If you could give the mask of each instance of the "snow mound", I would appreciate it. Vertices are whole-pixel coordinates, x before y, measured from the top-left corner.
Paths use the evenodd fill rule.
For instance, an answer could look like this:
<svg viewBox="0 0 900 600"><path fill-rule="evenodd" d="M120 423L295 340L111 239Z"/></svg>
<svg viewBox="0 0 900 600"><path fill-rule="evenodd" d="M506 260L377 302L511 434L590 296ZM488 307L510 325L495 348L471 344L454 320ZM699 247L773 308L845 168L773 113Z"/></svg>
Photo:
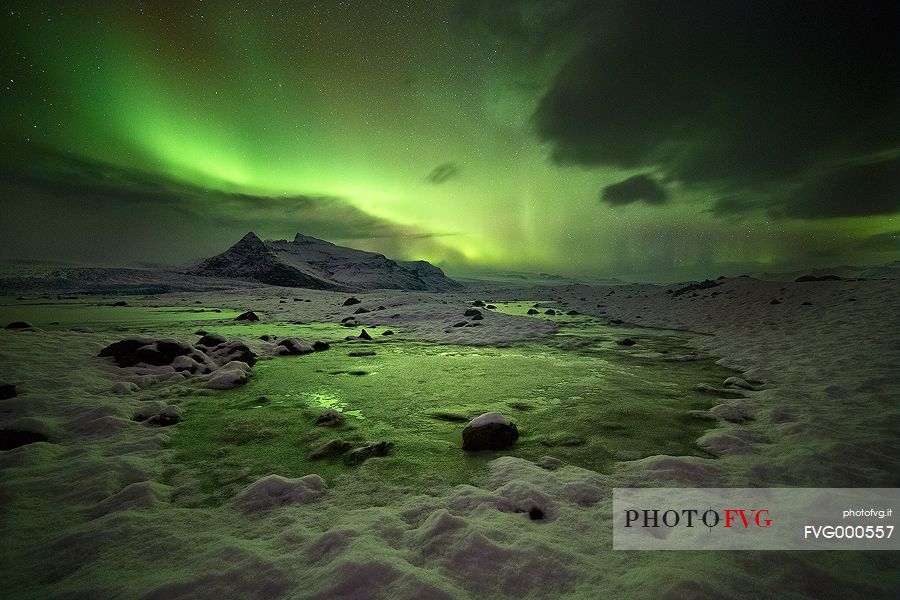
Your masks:
<svg viewBox="0 0 900 600"><path fill-rule="evenodd" d="M274 474L265 477L251 484L235 498L237 506L242 510L249 513L266 511L270 509L282 506L299 503L303 504L313 502L323 496L327 487L323 479L314 473L300 478L289 479Z"/></svg>

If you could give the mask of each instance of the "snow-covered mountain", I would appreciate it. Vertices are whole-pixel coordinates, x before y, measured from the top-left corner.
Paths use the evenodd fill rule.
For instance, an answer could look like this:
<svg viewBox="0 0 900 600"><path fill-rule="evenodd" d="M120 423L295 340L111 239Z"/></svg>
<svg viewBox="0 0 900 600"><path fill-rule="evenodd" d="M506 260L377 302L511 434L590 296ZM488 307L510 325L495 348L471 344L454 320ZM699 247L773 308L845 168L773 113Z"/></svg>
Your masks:
<svg viewBox="0 0 900 600"><path fill-rule="evenodd" d="M298 233L292 241L284 240L264 241L251 232L226 251L202 262L189 274L213 277L224 277L258 281L266 284L321 289L402 289L432 291L445 291L462 287L457 282L445 276L439 268L425 261L401 262L391 260L380 254L344 247Z"/></svg>

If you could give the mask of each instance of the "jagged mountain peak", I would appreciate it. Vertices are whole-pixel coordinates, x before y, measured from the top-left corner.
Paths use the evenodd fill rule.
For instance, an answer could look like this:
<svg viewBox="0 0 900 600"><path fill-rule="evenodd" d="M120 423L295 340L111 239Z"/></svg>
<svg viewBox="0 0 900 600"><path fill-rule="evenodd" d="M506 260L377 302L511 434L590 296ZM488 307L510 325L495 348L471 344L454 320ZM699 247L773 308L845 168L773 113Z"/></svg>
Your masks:
<svg viewBox="0 0 900 600"><path fill-rule="evenodd" d="M364 290L369 289L403 289L427 291L443 291L462 287L457 282L445 276L439 268L425 261L399 262L391 260L380 254L341 246L303 234L297 233L292 241L285 240L263 241L254 232L248 232L244 237L224 252L200 263L193 273L206 276L248 279L274 285L328 289Z"/></svg>

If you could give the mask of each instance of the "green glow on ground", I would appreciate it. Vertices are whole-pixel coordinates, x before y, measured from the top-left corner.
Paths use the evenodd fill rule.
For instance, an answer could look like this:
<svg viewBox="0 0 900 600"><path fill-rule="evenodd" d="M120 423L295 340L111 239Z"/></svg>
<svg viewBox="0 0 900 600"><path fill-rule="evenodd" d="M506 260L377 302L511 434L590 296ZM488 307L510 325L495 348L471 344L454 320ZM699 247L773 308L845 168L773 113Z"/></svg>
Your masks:
<svg viewBox="0 0 900 600"><path fill-rule="evenodd" d="M731 372L710 362L661 362L665 353L676 352L683 340L666 333L602 327L586 316L580 323L572 324L547 341L522 343L503 348L450 346L393 339L370 344L336 344L328 351L300 357L278 357L258 362L247 386L203 396L186 392L182 405L185 417L171 437L176 458L169 475L176 479L200 478L202 495L189 501L202 504L227 500L256 478L272 472L293 478L315 472L330 481L361 468L369 476L412 487L431 487L477 481L490 460L505 453L534 460L546 455L601 472L610 469L614 462L663 453L705 455L692 443L709 424L686 415L688 410L710 408L711 397L694 389L698 382L718 383ZM487 411L501 411L518 425L521 438L511 451L468 453L461 450L461 432L467 420ZM390 457L369 459L362 467L346 467L341 458L311 459L310 454L335 438L359 446L386 440L396 444ZM238 332L246 337L263 332L338 340L349 331L336 325L234 326L214 330L228 336ZM345 424L338 428L318 427L313 424L322 407L334 407L348 415ZM353 349L375 349L375 357L351 357L346 354ZM613 343L627 334L639 343L627 349Z"/></svg>

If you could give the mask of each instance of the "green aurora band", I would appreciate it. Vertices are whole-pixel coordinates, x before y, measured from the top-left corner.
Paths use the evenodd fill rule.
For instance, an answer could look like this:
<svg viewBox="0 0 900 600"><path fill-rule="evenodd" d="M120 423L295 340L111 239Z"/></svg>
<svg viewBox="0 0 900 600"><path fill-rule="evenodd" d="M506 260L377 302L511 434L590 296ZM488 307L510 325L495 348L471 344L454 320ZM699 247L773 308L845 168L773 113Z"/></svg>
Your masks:
<svg viewBox="0 0 900 600"><path fill-rule="evenodd" d="M536 134L533 116L555 77L579 44L567 37L544 52L531 55L499 33L464 20L455 4L413 6L390 2L322 6L310 3L92 3L84 5L4 2L3 31L12 50L4 60L3 152L29 145L213 192L272 198L335 197L361 212L410 232L399 244L377 237L356 240L355 246L431 260L457 273L475 269L509 269L597 275L697 272L714 276L716 270L855 262L881 263L897 258L895 210L827 218L774 217L762 211L731 218L709 210L721 194L715 186L657 177L666 187L666 202L635 201L617 205L600 201L602 189L649 169L621 164L567 165L551 159L547 140ZM250 209L244 226L270 238L304 230L303 220L257 223ZM197 256L220 250L238 232L228 230L194 250ZM523 27L535 28L546 15L527 4L518 17ZM18 252L40 252L22 236L16 238ZM68 257L78 257L77 242L62 243ZM165 238L167 226L142 228ZM3 247L3 258L16 258L16 249ZM332 241L357 238L351 230ZM895 159L896 145L882 149Z"/></svg>

